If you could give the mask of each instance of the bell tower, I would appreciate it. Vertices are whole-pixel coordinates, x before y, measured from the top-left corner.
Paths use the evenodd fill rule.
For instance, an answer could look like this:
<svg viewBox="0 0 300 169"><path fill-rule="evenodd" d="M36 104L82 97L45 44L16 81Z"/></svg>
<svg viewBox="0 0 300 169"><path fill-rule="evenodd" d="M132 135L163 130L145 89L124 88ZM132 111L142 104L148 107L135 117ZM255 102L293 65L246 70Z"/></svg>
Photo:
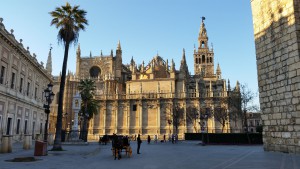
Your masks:
<svg viewBox="0 0 300 169"><path fill-rule="evenodd" d="M202 75L208 77L213 75L214 73L214 56L213 49L209 49L208 42L208 38L207 33L204 22L205 18L206 17L202 17L202 20L198 38L198 48L197 50L194 46L194 74L197 75Z"/></svg>

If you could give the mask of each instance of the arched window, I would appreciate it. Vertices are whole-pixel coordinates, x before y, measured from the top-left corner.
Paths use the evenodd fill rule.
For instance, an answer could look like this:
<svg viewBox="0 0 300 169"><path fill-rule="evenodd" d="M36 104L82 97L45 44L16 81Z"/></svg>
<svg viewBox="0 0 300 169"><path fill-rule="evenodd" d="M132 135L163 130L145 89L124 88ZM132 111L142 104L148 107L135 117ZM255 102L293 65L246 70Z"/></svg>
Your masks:
<svg viewBox="0 0 300 169"><path fill-rule="evenodd" d="M210 63L212 63L212 57L210 57Z"/></svg>
<svg viewBox="0 0 300 169"><path fill-rule="evenodd" d="M205 42L203 40L201 43L201 48L204 48L205 46Z"/></svg>
<svg viewBox="0 0 300 169"><path fill-rule="evenodd" d="M202 63L205 63L205 55L202 55Z"/></svg>
<svg viewBox="0 0 300 169"><path fill-rule="evenodd" d="M97 66L93 66L90 70L89 73L90 71L90 77L97 78L101 73L101 69L98 67Z"/></svg>

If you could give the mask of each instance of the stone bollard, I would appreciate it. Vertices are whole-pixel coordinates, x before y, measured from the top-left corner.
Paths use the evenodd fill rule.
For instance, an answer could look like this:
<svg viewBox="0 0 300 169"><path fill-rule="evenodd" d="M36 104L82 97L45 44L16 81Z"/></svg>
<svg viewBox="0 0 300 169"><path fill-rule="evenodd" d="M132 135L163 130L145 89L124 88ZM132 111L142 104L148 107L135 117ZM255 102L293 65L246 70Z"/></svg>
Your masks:
<svg viewBox="0 0 300 169"><path fill-rule="evenodd" d="M48 141L47 139L48 145L53 145L54 143L54 134L48 134Z"/></svg>
<svg viewBox="0 0 300 169"><path fill-rule="evenodd" d="M11 153L12 151L12 135L3 135L2 138L1 153Z"/></svg>
<svg viewBox="0 0 300 169"><path fill-rule="evenodd" d="M27 150L31 148L32 142L32 135L24 135L23 149Z"/></svg>

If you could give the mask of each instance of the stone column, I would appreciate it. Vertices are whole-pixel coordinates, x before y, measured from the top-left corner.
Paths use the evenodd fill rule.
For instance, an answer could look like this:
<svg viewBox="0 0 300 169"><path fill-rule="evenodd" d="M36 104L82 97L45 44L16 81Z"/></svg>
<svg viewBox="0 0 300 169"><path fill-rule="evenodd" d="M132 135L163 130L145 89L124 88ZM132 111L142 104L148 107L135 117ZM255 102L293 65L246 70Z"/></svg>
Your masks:
<svg viewBox="0 0 300 169"><path fill-rule="evenodd" d="M119 130L120 126L118 126L118 111L119 113L118 108L118 103L114 103L113 106L114 110L115 109L114 113L115 111L115 125L116 133L118 133L118 128ZM118 134L122 134L124 133L120 133Z"/></svg>
<svg viewBox="0 0 300 169"><path fill-rule="evenodd" d="M77 140L78 138L78 133L79 129L78 122L78 115L79 111L78 110L74 110L74 123L72 127L72 131L73 135L72 133L72 139Z"/></svg>
<svg viewBox="0 0 300 169"><path fill-rule="evenodd" d="M143 103L142 102L138 105L140 106L139 117L139 126L140 134L144 133L143 132L142 129L143 129L142 125L142 121L143 109Z"/></svg>
<svg viewBox="0 0 300 169"><path fill-rule="evenodd" d="M72 132L71 136L72 140L77 140L79 139L78 132L79 131L78 128L78 114L81 107L81 97L79 93L75 93L77 94L73 97L73 103L72 108L74 112L74 123L72 127Z"/></svg>
<svg viewBox="0 0 300 169"><path fill-rule="evenodd" d="M127 110L126 113L126 121L127 125L126 123L127 127L128 136L130 133L130 104L128 103L129 104L125 104L126 110Z"/></svg>
<svg viewBox="0 0 300 169"><path fill-rule="evenodd" d="M161 129L160 123L160 119L161 111L160 102L158 102L157 105L157 134L159 137L160 133L160 127Z"/></svg>
<svg viewBox="0 0 300 169"><path fill-rule="evenodd" d="M106 118L107 109L106 105L107 107L106 102L104 102L103 116L103 135L107 134L106 133Z"/></svg>

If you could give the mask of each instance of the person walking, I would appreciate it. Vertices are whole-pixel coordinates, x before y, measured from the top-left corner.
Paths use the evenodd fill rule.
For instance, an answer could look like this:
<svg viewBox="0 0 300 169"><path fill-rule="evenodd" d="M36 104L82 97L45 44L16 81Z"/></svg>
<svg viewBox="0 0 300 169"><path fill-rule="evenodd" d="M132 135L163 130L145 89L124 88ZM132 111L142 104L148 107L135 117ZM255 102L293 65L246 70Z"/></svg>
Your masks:
<svg viewBox="0 0 300 169"><path fill-rule="evenodd" d="M137 154L141 154L140 151L140 147L142 142L140 136L140 134L138 134L137 141L137 147L138 145L137 150Z"/></svg>
<svg viewBox="0 0 300 169"><path fill-rule="evenodd" d="M154 142L157 143L158 137L157 135L154 135Z"/></svg>
<svg viewBox="0 0 300 169"><path fill-rule="evenodd" d="M172 135L172 144L174 144L175 139L175 135L173 133Z"/></svg>
<svg viewBox="0 0 300 169"><path fill-rule="evenodd" d="M151 138L149 134L147 139L148 143L149 145L151 141Z"/></svg>
<svg viewBox="0 0 300 169"><path fill-rule="evenodd" d="M163 142L166 142L166 135L164 134L163 138Z"/></svg>

